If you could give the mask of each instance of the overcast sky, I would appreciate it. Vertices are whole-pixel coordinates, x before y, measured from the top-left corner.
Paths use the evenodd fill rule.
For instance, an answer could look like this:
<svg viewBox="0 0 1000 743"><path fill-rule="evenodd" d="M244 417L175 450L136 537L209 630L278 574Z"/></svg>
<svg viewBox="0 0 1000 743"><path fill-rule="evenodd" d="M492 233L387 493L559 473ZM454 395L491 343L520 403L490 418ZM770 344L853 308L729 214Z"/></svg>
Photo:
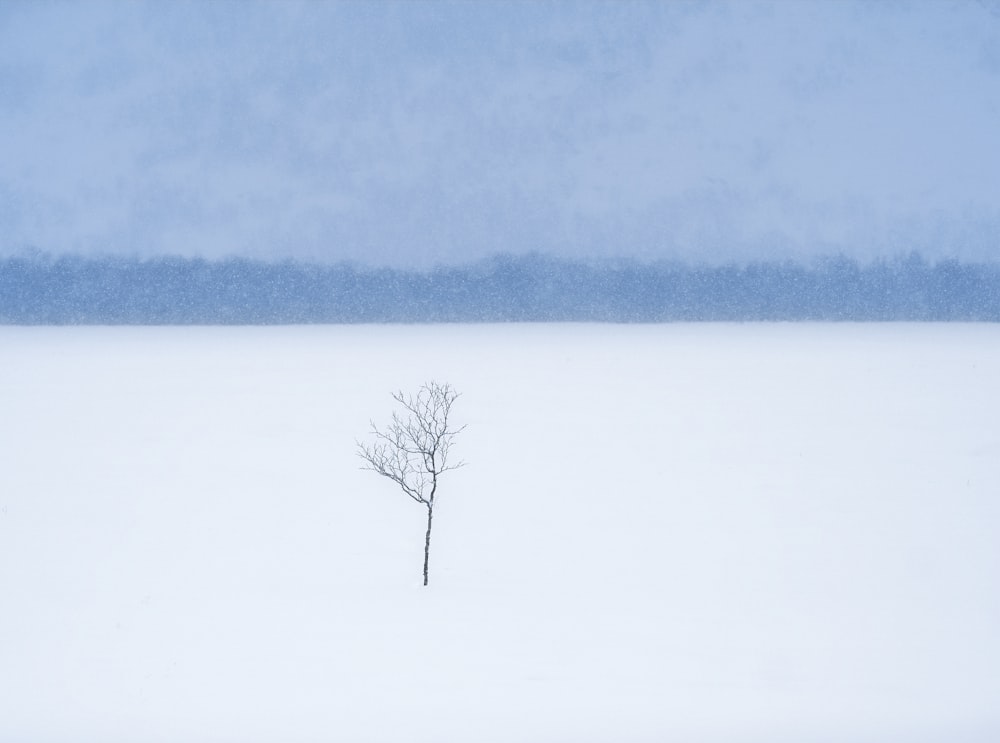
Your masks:
<svg viewBox="0 0 1000 743"><path fill-rule="evenodd" d="M0 251L286 257L401 265L466 262L499 252L717 261L843 253L861 258L920 250L929 258L1000 259L1000 2L552 3L450 3L0 2Z"/></svg>

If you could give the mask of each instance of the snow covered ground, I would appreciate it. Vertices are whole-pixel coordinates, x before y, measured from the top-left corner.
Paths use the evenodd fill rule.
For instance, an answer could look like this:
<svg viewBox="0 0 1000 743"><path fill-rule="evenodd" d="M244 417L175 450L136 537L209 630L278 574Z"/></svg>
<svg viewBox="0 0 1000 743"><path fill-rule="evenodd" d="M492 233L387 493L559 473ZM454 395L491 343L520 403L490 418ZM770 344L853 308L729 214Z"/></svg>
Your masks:
<svg viewBox="0 0 1000 743"><path fill-rule="evenodd" d="M561 325L250 328L0 328L0 740L22 743L301 743L636 743L983 742L1000 740L1000 325ZM360 469L353 442L392 411L391 390L413 390L428 378L451 382L462 392L454 417L469 426L455 447L469 466L445 476L437 507L429 589L420 587L424 513L387 481Z"/></svg>

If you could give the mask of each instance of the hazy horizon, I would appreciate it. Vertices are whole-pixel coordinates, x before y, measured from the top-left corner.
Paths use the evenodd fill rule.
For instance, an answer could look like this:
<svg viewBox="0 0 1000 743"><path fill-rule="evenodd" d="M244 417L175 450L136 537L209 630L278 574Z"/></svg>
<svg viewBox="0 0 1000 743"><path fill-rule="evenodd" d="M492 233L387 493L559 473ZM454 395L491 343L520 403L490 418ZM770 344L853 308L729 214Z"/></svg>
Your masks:
<svg viewBox="0 0 1000 743"><path fill-rule="evenodd" d="M716 262L812 258L840 254L860 260L919 252L928 260L997 261L1000 256L1000 3L942 3L300 3L3 3L0 13L0 255L33 249L51 254L286 258L408 267L470 263L498 253L541 253L562 258Z"/></svg>

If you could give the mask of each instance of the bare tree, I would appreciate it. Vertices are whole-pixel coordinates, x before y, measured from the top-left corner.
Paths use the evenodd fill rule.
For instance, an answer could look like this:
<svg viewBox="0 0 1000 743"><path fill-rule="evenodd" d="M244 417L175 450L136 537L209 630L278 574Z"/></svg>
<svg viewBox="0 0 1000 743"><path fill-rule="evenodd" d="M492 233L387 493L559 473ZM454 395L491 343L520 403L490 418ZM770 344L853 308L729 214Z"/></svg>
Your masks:
<svg viewBox="0 0 1000 743"><path fill-rule="evenodd" d="M372 443L357 442L357 453L366 463L363 467L396 482L407 496L426 507L427 515L423 571L423 586L428 584L429 557L434 504L440 477L444 472L462 467L465 462L450 462L449 456L454 437L466 427L453 428L449 420L452 406L459 395L448 383L427 382L423 385L415 396L398 392L391 395L403 409L393 412L391 422L383 429L371 424Z"/></svg>

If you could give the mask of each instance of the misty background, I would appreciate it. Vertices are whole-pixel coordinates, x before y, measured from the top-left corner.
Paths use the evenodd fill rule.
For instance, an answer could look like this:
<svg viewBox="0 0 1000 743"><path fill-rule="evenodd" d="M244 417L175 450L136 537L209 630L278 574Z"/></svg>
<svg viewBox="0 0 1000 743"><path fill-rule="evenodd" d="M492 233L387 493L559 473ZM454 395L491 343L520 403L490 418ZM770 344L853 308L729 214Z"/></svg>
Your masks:
<svg viewBox="0 0 1000 743"><path fill-rule="evenodd" d="M498 254L541 253L565 260L618 259L716 264L839 256L863 262L917 252L929 261L995 262L1000 252L1000 4L993 2L770 2L574 3L16 2L0 2L0 253L99 256L284 259L408 268L474 263Z"/></svg>

